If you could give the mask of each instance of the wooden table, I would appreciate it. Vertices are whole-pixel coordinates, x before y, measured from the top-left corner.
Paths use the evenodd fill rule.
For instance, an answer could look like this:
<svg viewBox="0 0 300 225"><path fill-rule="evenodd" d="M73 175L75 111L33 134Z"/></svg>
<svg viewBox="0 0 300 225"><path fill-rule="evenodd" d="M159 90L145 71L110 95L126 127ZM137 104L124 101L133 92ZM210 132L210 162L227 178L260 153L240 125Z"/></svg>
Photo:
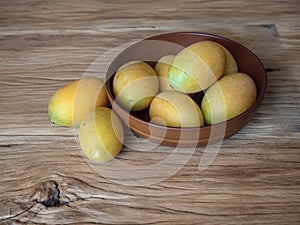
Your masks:
<svg viewBox="0 0 300 225"><path fill-rule="evenodd" d="M300 36L300 5L298 0L280 1L245 1L241 0L227 1L184 0L164 1L105 1L79 1L22 1L0 0L0 206L0 224L16 224L300 224ZM47 115L47 108L50 97L61 86L71 81L82 77L87 68L98 58L116 53L111 50L146 37L175 31L194 31L212 33L233 39L248 47L260 58L267 70L268 80L267 90L263 103L255 116L240 132L223 142L216 157L206 170L199 170L199 163L207 148L182 149L181 156L192 155L185 165L176 165L177 171L170 165L152 174L149 182L141 177L134 179L136 170L159 163L174 151L172 147L156 146L146 140L128 134L126 145L117 159L124 164L124 169L133 168L131 182L126 182L126 175L108 163L111 174L105 174L88 163L82 155L73 129L51 125ZM164 177L167 170L175 174Z"/></svg>

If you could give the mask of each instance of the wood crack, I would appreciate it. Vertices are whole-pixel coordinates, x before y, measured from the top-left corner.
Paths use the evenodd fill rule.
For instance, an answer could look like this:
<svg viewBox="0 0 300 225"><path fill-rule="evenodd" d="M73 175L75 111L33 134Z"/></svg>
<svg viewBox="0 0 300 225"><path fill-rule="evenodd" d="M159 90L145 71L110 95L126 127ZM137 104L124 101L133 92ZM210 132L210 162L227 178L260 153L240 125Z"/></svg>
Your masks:
<svg viewBox="0 0 300 225"><path fill-rule="evenodd" d="M274 68L269 67L265 68L265 71L268 72L280 71L280 69L278 68Z"/></svg>
<svg viewBox="0 0 300 225"><path fill-rule="evenodd" d="M15 214L15 215L8 216L3 218L0 218L0 222L2 222L14 219L30 211L37 203L32 204L29 208L28 208L20 212Z"/></svg>

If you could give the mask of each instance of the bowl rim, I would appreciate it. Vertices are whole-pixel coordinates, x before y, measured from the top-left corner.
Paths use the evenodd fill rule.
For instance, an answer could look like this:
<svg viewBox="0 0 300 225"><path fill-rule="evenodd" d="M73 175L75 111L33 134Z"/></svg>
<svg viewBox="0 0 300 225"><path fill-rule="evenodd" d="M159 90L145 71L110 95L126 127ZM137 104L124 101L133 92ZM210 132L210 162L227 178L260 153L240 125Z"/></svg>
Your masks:
<svg viewBox="0 0 300 225"><path fill-rule="evenodd" d="M210 125L206 125L199 127L177 127L165 126L152 123L144 120L131 113L130 111L126 109L117 102L111 90L112 81L115 74L113 74L108 78L106 73L106 79L105 86L108 96L119 109L128 114L128 116L133 118L140 123L147 126L151 126L160 129L167 129L171 131L194 131L192 130L198 131L199 129L208 131L213 128L226 126L227 124L235 121L247 114L252 110L260 105L264 97L267 85L267 76L265 67L261 61L250 49L243 45L238 42L223 36L217 35L210 33L189 31L185 32L184 30L179 32L164 33L145 38L140 40L129 46L125 49L120 52L113 60L110 64L109 67L113 64L113 62L119 58L126 51L130 48L132 48L140 43L144 41L151 40L156 40L160 38L165 36L176 35L194 35L213 38L220 39L226 42L229 42L240 48L242 48L251 55L263 70L263 81L262 88L254 103L245 111L239 115L231 119L218 123Z"/></svg>

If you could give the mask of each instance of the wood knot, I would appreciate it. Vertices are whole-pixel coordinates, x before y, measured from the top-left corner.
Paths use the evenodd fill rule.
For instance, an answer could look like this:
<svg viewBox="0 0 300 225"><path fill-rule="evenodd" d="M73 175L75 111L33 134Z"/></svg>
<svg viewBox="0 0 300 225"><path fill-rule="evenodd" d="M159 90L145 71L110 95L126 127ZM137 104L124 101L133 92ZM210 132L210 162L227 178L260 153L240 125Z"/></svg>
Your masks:
<svg viewBox="0 0 300 225"><path fill-rule="evenodd" d="M35 193L35 199L37 203L41 203L42 204L46 207L58 207L62 205L63 204L60 200L60 191L58 183L54 181L47 181L43 182L36 188Z"/></svg>

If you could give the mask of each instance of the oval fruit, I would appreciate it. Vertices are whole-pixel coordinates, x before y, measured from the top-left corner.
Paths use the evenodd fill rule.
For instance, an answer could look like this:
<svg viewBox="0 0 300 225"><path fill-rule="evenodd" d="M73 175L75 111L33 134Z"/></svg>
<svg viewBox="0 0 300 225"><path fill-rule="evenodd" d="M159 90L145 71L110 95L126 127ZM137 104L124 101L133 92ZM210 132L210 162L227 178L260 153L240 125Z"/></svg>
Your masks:
<svg viewBox="0 0 300 225"><path fill-rule="evenodd" d="M219 123L233 118L241 114L247 110L255 101L257 96L257 92L255 84L251 77L245 74L241 73L237 73L223 76L218 82L213 85L207 90L201 103L201 108L205 119L205 123L209 125Z"/></svg>
<svg viewBox="0 0 300 225"><path fill-rule="evenodd" d="M122 66L117 72L114 78L113 83L113 92L115 96L117 101L128 110L137 111L143 110L149 106L152 100L158 91L159 87L158 79L156 73L151 66L144 62L140 61L133 61L135 62L130 62Z"/></svg>
<svg viewBox="0 0 300 225"><path fill-rule="evenodd" d="M87 114L94 110L98 106L103 106L108 104L108 99L106 91L104 87L104 81L100 79L93 77L87 77L79 80L73 81L62 87L52 96L48 106L48 114L49 118L53 124L63 126L72 126L76 127L80 125L81 122Z"/></svg>
<svg viewBox="0 0 300 225"><path fill-rule="evenodd" d="M198 127L204 125L204 121L202 113L199 107L193 100L190 96L176 91L165 91L158 94L153 100L150 106L149 113L150 118L151 122L156 124L173 127Z"/></svg>
<svg viewBox="0 0 300 225"><path fill-rule="evenodd" d="M222 48L216 43L212 41L201 41L190 45L178 53L175 58L169 70L168 76L170 84L173 88L179 91L187 93L194 93L199 92L207 88L217 81L222 75L224 71L225 65L225 54Z"/></svg>
<svg viewBox="0 0 300 225"><path fill-rule="evenodd" d="M98 162L105 162L110 160L117 156L121 150L123 143L124 137L124 133L122 124L120 120L114 112L110 109L106 107L97 107L94 113L90 113L82 122L79 129L79 142L82 150L86 157L93 161Z"/></svg>
<svg viewBox="0 0 300 225"><path fill-rule="evenodd" d="M168 73L170 66L172 63L175 57L174 55L166 55L162 57L161 57L155 66L155 70L159 79L159 88L160 92L169 90L173 90L174 89L170 86L168 78Z"/></svg>

